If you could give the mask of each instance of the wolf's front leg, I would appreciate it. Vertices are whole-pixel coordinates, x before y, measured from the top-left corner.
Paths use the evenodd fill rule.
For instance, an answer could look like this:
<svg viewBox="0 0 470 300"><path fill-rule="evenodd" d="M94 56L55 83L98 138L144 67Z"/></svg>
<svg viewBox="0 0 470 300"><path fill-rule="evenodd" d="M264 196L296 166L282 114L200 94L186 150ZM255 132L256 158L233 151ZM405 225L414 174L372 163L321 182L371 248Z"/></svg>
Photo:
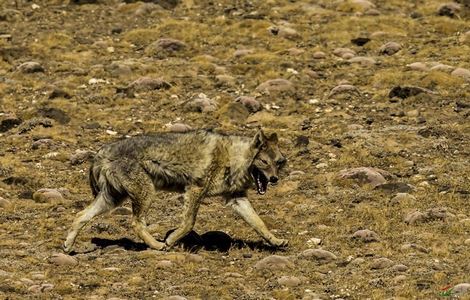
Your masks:
<svg viewBox="0 0 470 300"><path fill-rule="evenodd" d="M202 199L206 195L203 189L199 187L190 187L186 192L184 198L184 205L182 218L182 222L180 226L168 236L165 242L168 247L171 247L182 238L188 234L193 228L195 223L198 210Z"/></svg>
<svg viewBox="0 0 470 300"><path fill-rule="evenodd" d="M277 246L281 247L283 246L287 246L289 240L280 239L275 237L268 229L265 224L258 215L253 208L247 197L242 197L240 198L235 198L228 200L227 204L231 206L234 210L236 212L260 235L273 246Z"/></svg>

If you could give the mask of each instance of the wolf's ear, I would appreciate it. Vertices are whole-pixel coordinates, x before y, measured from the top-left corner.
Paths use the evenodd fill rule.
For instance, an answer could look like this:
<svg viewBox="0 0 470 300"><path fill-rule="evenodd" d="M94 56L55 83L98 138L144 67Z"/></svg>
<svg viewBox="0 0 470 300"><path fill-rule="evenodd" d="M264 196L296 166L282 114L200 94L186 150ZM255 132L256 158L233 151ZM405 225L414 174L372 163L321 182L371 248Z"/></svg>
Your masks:
<svg viewBox="0 0 470 300"><path fill-rule="evenodd" d="M273 133L269 136L268 140L273 143L278 143L278 138L277 133Z"/></svg>
<svg viewBox="0 0 470 300"><path fill-rule="evenodd" d="M251 147L255 149L259 149L266 143L267 139L264 133L261 129L259 129L252 141L251 146Z"/></svg>

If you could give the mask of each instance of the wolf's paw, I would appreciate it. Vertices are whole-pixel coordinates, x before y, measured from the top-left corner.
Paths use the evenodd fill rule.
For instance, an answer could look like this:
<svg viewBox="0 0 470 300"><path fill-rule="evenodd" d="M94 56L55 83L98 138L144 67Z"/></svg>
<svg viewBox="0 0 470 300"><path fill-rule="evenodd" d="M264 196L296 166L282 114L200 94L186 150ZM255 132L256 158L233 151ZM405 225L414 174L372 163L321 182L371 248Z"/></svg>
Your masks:
<svg viewBox="0 0 470 300"><path fill-rule="evenodd" d="M280 247L284 247L288 246L289 241L285 239L276 239L278 238L275 239L270 242L273 246Z"/></svg>
<svg viewBox="0 0 470 300"><path fill-rule="evenodd" d="M73 245L68 243L67 242L66 240L62 245L62 250L66 253L70 253L72 251Z"/></svg>

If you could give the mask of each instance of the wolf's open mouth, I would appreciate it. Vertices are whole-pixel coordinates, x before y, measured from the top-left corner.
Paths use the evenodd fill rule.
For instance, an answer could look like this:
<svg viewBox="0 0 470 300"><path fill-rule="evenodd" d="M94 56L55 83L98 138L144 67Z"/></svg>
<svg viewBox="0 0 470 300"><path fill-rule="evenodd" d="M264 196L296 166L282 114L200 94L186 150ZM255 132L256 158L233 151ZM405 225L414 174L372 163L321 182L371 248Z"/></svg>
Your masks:
<svg viewBox="0 0 470 300"><path fill-rule="evenodd" d="M268 181L267 177L263 174L264 173L257 168L258 167L253 167L251 174L255 182L256 187L259 194L263 195L265 194L267 189Z"/></svg>

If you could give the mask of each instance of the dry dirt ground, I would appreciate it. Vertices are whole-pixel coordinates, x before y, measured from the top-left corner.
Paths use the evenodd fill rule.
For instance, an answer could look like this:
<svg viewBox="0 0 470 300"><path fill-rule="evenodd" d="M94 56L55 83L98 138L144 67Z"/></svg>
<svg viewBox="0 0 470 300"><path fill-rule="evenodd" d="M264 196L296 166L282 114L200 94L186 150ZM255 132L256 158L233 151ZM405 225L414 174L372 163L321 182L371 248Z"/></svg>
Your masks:
<svg viewBox="0 0 470 300"><path fill-rule="evenodd" d="M363 0L171 1L110 1L2 0L0 10L0 299L149 299L343 299L439 299L449 297L469 297L470 267L470 120L470 40L469 1L441 5L448 1ZM185 246L166 253L148 250L131 230L128 207L96 219L82 231L72 256L61 255L61 245L75 214L92 200L87 178L88 160L102 144L127 135L154 131L187 130L187 126L252 136L258 126L281 135L281 148L290 160L278 187L271 187L264 197L251 192L252 203L271 229L280 237L291 240L287 249L272 249L263 244L258 236L217 199L208 199L200 211L195 231ZM178 224L181 203L177 195L166 193L156 200L147 220L158 239ZM350 170L357 167L381 169Z"/></svg>

